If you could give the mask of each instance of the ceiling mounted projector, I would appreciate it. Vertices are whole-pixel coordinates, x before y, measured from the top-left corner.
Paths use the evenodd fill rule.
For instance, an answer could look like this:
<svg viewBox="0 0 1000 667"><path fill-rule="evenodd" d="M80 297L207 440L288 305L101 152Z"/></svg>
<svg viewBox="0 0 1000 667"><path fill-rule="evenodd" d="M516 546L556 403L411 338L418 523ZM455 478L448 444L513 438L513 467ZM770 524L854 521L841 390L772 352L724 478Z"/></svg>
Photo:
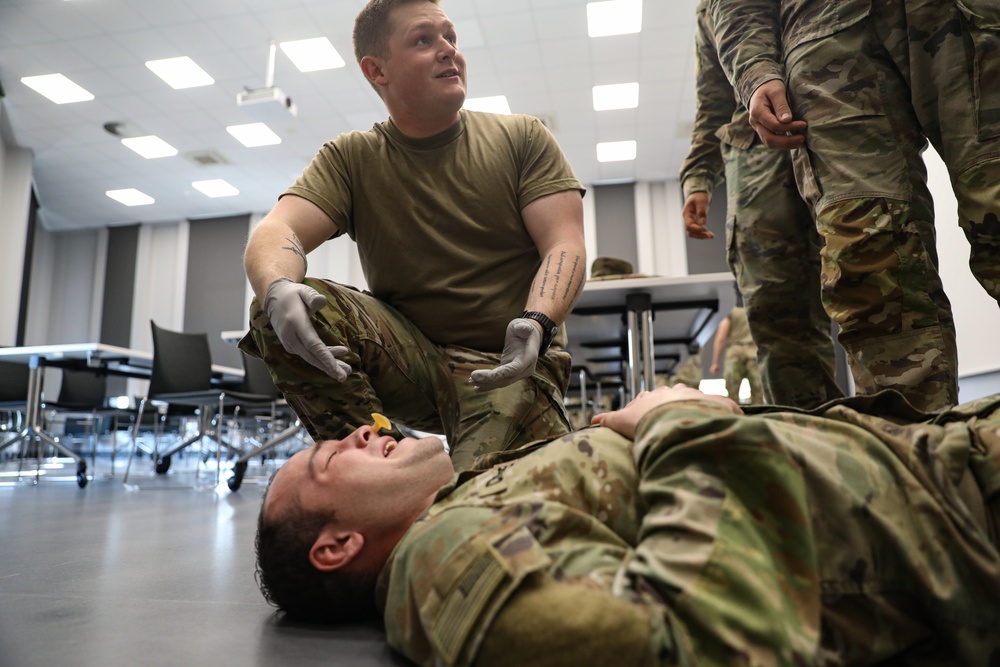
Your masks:
<svg viewBox="0 0 1000 667"><path fill-rule="evenodd" d="M279 88L274 86L255 89L246 88L237 94L237 105L240 106L264 103L277 103L283 107L295 117L297 114L297 107L290 97Z"/></svg>
<svg viewBox="0 0 1000 667"><path fill-rule="evenodd" d="M288 95L279 88L273 85L276 49L276 42L270 41L267 65L265 76L265 87L253 89L245 86L237 95L237 105L241 106L265 103L276 103L283 107L293 116L297 116L297 107Z"/></svg>

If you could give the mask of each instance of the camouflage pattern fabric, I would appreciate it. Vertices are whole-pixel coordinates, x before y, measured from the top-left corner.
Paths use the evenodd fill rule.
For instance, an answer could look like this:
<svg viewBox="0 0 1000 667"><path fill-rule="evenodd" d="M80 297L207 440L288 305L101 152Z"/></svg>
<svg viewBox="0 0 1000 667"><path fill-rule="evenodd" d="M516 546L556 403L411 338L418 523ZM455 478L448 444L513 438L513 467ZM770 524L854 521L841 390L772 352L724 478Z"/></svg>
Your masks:
<svg viewBox="0 0 1000 667"><path fill-rule="evenodd" d="M784 410L737 417L711 401L695 400L662 405L640 420L634 443L605 428L591 428L519 450L488 455L470 472L459 474L404 537L381 572L377 593L391 646L421 665L604 665L756 665L763 666L908 664L923 667L994 665L1000 651L1000 397L991 397L936 416L917 412L893 391L833 402L811 413Z"/></svg>
<svg viewBox="0 0 1000 667"><path fill-rule="evenodd" d="M957 401L957 360L953 317L938 274L934 241L933 208L921 154L929 139L948 167L959 204L959 221L972 247L970 268L992 298L1000 300L1000 88L995 83L1000 67L1000 5L990 0L876 0L872 2L825 3L818 0L787 0L783 2L709 0L723 64L745 98L764 80L786 77L794 113L808 122L807 149L797 151L794 160L800 192L813 205L819 230L826 240L822 279L825 309L841 327L840 339L849 355L857 391L868 394L886 386L900 389L917 407L936 409ZM821 19L826 22L821 34L804 39ZM785 41L783 60L777 45L779 33Z"/></svg>
<svg viewBox="0 0 1000 667"><path fill-rule="evenodd" d="M757 143L746 150L722 145L726 163L728 200L730 204L726 230L727 259L743 297L751 333L757 348L757 358L764 399L770 403L802 407L813 407L843 395L836 381L834 344L830 317L824 308L821 290L821 241L809 208L797 192L790 156Z"/></svg>
<svg viewBox="0 0 1000 667"><path fill-rule="evenodd" d="M743 379L748 381L750 388L750 404L760 404L764 402L760 373L757 366L758 350L751 336L746 308L738 306L733 308L727 316L730 325L726 347L724 366L724 375L728 396L733 400L739 402L739 389Z"/></svg>
<svg viewBox="0 0 1000 667"><path fill-rule="evenodd" d="M693 192L712 192L724 174L727 185L727 260L743 296L756 349L764 400L770 403L810 408L843 395L836 381L830 319L823 308L820 293L820 241L809 206L799 196L789 154L765 148L750 125L746 108L738 101L719 60L711 20L707 12L707 0L702 0L697 9L697 110L690 152L679 174L685 198Z"/></svg>
<svg viewBox="0 0 1000 667"><path fill-rule="evenodd" d="M763 389L757 359L757 347L752 344L730 344L726 348L724 377L728 396L736 402L740 402L739 390L744 378L748 381L750 389L750 404L764 404Z"/></svg>
<svg viewBox="0 0 1000 667"><path fill-rule="evenodd" d="M698 388L703 378L703 363L701 354L697 353L689 356L680 364L676 370L672 372L667 382L667 386L673 386L677 384L683 384L689 387Z"/></svg>
<svg viewBox="0 0 1000 667"><path fill-rule="evenodd" d="M341 384L297 356L285 351L256 299L251 303L250 332L240 343L241 349L266 361L275 384L315 440L343 438L360 426L371 423L371 412L381 412L394 423L446 437L456 470L467 467L478 455L569 432L570 428L563 402L571 367L569 354L556 344L538 362L533 376L490 392L476 393L468 382L472 370L498 366L501 354L485 353L463 347L435 345L395 309L365 293L327 281L309 278L303 282L326 296L328 304L312 316L316 329L325 345L346 345L350 351L344 359L355 371Z"/></svg>

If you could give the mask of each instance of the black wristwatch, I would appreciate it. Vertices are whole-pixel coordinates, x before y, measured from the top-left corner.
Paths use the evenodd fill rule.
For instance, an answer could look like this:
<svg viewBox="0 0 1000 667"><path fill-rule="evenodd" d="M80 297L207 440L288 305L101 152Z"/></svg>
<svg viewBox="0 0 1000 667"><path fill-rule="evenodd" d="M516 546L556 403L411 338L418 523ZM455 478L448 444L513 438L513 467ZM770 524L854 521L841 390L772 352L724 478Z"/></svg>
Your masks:
<svg viewBox="0 0 1000 667"><path fill-rule="evenodd" d="M558 325L551 319L543 313L536 311L525 311L521 317L527 319L535 320L541 324L543 329L543 338L538 352L539 356L543 356L550 346L558 330Z"/></svg>

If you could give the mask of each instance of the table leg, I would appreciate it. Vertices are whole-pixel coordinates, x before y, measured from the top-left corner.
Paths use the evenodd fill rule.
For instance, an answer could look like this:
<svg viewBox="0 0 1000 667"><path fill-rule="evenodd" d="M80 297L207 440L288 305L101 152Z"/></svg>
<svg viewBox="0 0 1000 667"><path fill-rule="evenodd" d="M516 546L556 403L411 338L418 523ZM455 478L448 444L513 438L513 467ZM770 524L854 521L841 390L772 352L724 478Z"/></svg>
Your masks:
<svg viewBox="0 0 1000 667"><path fill-rule="evenodd" d="M43 442L77 463L77 482L80 489L87 485L86 468L86 461L80 456L59 442L44 431L41 416L44 365L39 357L32 357L29 366L29 377L25 428L18 435L16 439L29 443L35 441L39 447L36 458L38 465L36 469L36 483L40 473L41 445Z"/></svg>
<svg viewBox="0 0 1000 667"><path fill-rule="evenodd" d="M653 379L653 352L652 307L651 296L647 293L634 293L626 295L628 350L628 367L626 371L626 384L630 393L628 400L634 399L641 391L651 389L655 386Z"/></svg>

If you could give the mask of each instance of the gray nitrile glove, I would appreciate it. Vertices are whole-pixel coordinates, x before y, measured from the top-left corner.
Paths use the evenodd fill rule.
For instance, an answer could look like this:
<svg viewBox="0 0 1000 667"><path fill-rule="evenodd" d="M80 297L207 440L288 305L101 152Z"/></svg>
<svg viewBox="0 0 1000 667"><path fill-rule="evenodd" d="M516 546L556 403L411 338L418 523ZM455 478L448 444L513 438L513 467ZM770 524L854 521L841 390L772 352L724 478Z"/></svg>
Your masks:
<svg viewBox="0 0 1000 667"><path fill-rule="evenodd" d="M470 381L478 392L488 391L506 386L533 374L542 340L542 333L539 327L533 320L522 318L515 318L508 324L500 366L489 370L476 370L471 373Z"/></svg>
<svg viewBox="0 0 1000 667"><path fill-rule="evenodd" d="M309 318L326 304L326 297L307 285L293 281L288 278L279 278L270 284L265 295L263 307L279 339L286 351L297 355L339 382L343 382L351 372L351 366L336 358L347 354L348 348L341 346L326 346L316 332Z"/></svg>

